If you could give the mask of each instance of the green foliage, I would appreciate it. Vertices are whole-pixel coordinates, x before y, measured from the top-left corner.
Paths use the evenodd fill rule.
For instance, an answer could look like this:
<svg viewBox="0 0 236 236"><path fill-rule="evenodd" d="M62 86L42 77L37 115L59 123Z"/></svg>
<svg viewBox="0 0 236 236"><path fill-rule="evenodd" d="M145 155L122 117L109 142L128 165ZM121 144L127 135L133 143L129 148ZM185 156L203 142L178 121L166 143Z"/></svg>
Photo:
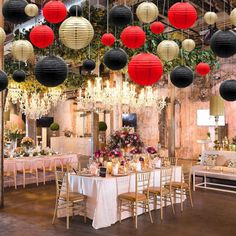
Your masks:
<svg viewBox="0 0 236 236"><path fill-rule="evenodd" d="M106 131L107 129L107 124L105 122L101 121L99 123L99 131Z"/></svg>
<svg viewBox="0 0 236 236"><path fill-rule="evenodd" d="M53 122L50 126L50 130L54 131L58 131L60 127L59 128L59 124L54 122L54 124Z"/></svg>

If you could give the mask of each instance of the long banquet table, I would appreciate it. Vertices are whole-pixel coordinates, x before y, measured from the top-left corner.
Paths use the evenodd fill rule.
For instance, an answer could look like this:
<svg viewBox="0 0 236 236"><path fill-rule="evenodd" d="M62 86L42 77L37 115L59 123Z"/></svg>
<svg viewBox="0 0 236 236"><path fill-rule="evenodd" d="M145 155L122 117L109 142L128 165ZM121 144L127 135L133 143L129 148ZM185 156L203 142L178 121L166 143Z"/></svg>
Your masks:
<svg viewBox="0 0 236 236"><path fill-rule="evenodd" d="M110 226L115 223L119 220L118 216L117 205L117 196L122 193L130 191L135 191L135 176L136 175L132 174L128 176L120 177L114 177L109 175L105 178L99 177L88 177L70 174L70 191L75 192L81 193L87 196L87 214L88 218L92 219L92 226L96 229ZM151 181L154 186L160 186L160 168L152 171L151 177ZM173 181L181 181L181 166L175 166L173 173ZM58 217L62 217L65 216L65 212L62 210L58 210ZM122 215L122 219L127 218L132 216L128 213L124 212ZM139 214L141 214L144 212L140 209Z"/></svg>

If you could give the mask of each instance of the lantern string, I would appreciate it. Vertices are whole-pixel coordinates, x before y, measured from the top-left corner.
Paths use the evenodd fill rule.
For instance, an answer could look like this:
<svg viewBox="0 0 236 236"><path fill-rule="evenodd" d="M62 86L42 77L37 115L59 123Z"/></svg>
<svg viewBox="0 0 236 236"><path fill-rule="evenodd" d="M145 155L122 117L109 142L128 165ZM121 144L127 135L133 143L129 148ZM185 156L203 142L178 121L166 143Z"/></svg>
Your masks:
<svg viewBox="0 0 236 236"><path fill-rule="evenodd" d="M166 0L164 0L163 7L163 17L165 14L165 8Z"/></svg>
<svg viewBox="0 0 236 236"><path fill-rule="evenodd" d="M202 0L202 33L204 30L204 0ZM203 33L201 39L202 37L201 41L202 39L202 57L203 55L204 41L204 36Z"/></svg>
<svg viewBox="0 0 236 236"><path fill-rule="evenodd" d="M225 19L226 15L225 17L226 12L226 8L225 1L224 2L224 30L225 32L226 22L226 17Z"/></svg>
<svg viewBox="0 0 236 236"><path fill-rule="evenodd" d="M109 0L107 0L107 34L109 31Z"/></svg>
<svg viewBox="0 0 236 236"><path fill-rule="evenodd" d="M91 15L90 8L90 0L88 2L88 13L89 23L90 21L90 13ZM88 50L89 52L88 51L89 55L89 60L91 57L91 43L89 43L89 47Z"/></svg>
<svg viewBox="0 0 236 236"><path fill-rule="evenodd" d="M210 13L212 10L212 4L211 0L210 1Z"/></svg>
<svg viewBox="0 0 236 236"><path fill-rule="evenodd" d="M184 54L183 56L184 52L182 47L180 51L181 53L181 64L184 65ZM183 39L183 30L181 30L182 37Z"/></svg>

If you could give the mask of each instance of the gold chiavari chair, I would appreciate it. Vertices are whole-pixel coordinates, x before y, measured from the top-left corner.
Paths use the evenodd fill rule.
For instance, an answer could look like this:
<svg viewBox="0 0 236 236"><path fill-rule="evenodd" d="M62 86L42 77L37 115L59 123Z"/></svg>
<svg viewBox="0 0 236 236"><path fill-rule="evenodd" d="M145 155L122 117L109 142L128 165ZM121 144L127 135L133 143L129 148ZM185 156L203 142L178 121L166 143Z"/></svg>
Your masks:
<svg viewBox="0 0 236 236"><path fill-rule="evenodd" d="M191 185L192 177L191 179L192 169L192 164L188 164L190 165L184 165L180 166L182 167L181 181L179 182L175 182L177 181L172 182L172 188L174 191L174 195L175 199L178 198L180 199L181 205L181 211L183 211L183 198L184 194L187 198L189 196L191 207L193 207L193 202L192 198Z"/></svg>
<svg viewBox="0 0 236 236"><path fill-rule="evenodd" d="M152 216L150 211L149 194L150 176L151 172L136 172L135 175L135 192L129 192L118 195L118 203L119 219L121 223L121 216L122 212L127 211L132 213L133 219L135 216L135 226L137 230L137 228L138 207L139 208L145 209L145 213L148 210L151 223L153 223Z"/></svg>
<svg viewBox="0 0 236 236"><path fill-rule="evenodd" d="M70 191L69 182L69 173L67 172L60 171L56 170L55 172L56 184L56 200L54 213L53 217L52 224L54 224L57 214L58 209L62 209L66 210L67 224L67 229L69 229L69 219L70 215L74 215L74 213L84 216L84 221L86 224L86 218L87 212L86 210L87 198L85 195L78 193L72 192Z"/></svg>
<svg viewBox="0 0 236 236"><path fill-rule="evenodd" d="M172 209L174 215L175 214L175 210L174 209L172 195L173 195L172 186L172 181L173 167L164 167L160 169L160 187L150 187L149 190L149 196L154 205L154 209L156 210L158 204L160 207L160 212L161 220L163 220L163 202L164 202L166 207L168 201L169 203L170 201ZM167 184L168 182L168 186Z"/></svg>
<svg viewBox="0 0 236 236"><path fill-rule="evenodd" d="M11 186L11 182L14 182L15 189L17 189L17 178L16 178L17 176L16 165L15 161L11 161L13 162L4 163L4 168L8 171L4 171L4 175L3 173L4 179L4 183L8 183L9 187Z"/></svg>

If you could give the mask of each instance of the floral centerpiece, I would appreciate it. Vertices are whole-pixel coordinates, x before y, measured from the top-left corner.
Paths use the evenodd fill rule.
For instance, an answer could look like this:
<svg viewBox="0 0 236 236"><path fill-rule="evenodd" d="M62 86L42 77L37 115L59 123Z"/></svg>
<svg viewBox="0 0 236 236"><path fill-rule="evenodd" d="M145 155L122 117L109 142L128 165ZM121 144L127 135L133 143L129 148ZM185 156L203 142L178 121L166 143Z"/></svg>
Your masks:
<svg viewBox="0 0 236 236"><path fill-rule="evenodd" d="M146 147L146 149L147 153L152 154L156 154L157 152L157 151L154 147L150 146Z"/></svg>
<svg viewBox="0 0 236 236"><path fill-rule="evenodd" d="M5 135L6 139L10 140L11 141L16 141L17 139L21 139L23 137L24 133L17 125L13 124L10 125L5 127Z"/></svg>
<svg viewBox="0 0 236 236"><path fill-rule="evenodd" d="M114 149L109 152L109 156L112 158L117 158L122 157L122 152L118 149Z"/></svg>
<svg viewBox="0 0 236 236"><path fill-rule="evenodd" d="M24 137L21 142L22 146L27 148L27 149L31 147L33 147L34 143L34 140L32 138L28 137Z"/></svg>
<svg viewBox="0 0 236 236"><path fill-rule="evenodd" d="M143 153L142 152L141 148L135 147L132 149L131 149L130 153L134 155L139 154Z"/></svg>

